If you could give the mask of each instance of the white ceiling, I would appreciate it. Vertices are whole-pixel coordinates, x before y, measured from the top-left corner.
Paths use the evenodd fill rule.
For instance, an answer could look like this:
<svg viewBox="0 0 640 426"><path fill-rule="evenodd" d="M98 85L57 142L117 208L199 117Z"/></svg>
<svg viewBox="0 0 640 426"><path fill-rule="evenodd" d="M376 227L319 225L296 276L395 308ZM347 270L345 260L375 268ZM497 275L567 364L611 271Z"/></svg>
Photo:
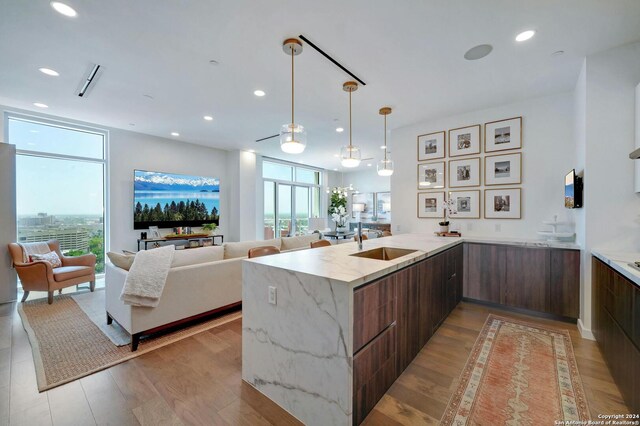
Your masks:
<svg viewBox="0 0 640 426"><path fill-rule="evenodd" d="M442 0L384 1L372 0L182 1L160 0L67 0L80 16L72 19L55 13L47 0L0 0L0 104L168 138L171 131L180 132L179 140L226 149L256 149L259 153L328 168L339 168L339 160L333 156L348 140L348 132L336 134L335 127L348 127L348 96L340 87L349 77L307 45L296 61L296 116L308 131L308 149L300 156L281 154L277 138L257 144L254 139L276 134L290 116L290 58L280 49L284 38L303 34L368 83L353 95L354 144L362 146L364 157L380 157L383 134L378 108L386 105L395 108L388 121L391 129L437 117L573 89L583 56L640 39L640 1L636 0ZM100 64L104 71L86 99L74 95L92 62ZM491 55L478 61L463 60L464 51L483 42L495 46ZM516 44L514 36L525 28L538 31L531 41ZM38 72L38 67L50 67L60 72L61 77L51 78ZM50 105L46 112L33 106L35 101ZM267 91L263 99L253 96L255 88ZM213 115L214 121L204 121L202 115ZM565 55L551 56L557 50L565 50ZM220 62L216 67L209 64L211 58Z"/></svg>

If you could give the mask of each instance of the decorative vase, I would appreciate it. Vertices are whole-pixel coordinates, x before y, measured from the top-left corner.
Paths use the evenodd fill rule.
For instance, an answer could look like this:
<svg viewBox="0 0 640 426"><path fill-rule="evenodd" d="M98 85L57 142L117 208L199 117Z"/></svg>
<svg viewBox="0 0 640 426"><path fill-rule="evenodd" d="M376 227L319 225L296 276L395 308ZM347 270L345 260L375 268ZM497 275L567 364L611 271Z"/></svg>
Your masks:
<svg viewBox="0 0 640 426"><path fill-rule="evenodd" d="M336 226L336 232L343 233L343 232L347 232L348 228L345 226Z"/></svg>
<svg viewBox="0 0 640 426"><path fill-rule="evenodd" d="M439 232L444 233L449 232L449 225L439 225Z"/></svg>

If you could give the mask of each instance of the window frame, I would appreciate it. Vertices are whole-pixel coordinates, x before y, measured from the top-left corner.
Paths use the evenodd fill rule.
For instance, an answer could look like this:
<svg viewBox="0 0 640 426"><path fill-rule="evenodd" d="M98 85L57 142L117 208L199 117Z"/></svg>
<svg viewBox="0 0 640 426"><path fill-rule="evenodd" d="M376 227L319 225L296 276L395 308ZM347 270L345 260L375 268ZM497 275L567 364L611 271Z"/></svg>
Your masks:
<svg viewBox="0 0 640 426"><path fill-rule="evenodd" d="M9 126L11 120L20 121L61 128L67 130L84 132L103 136L102 158L85 157L39 151L16 149L16 156L20 155L44 158L94 163L103 165L103 202L104 242L105 260L106 254L110 249L110 206L109 202L110 196L109 143L110 135L109 130L71 121L60 120L34 114L27 114L8 110L4 112L3 122L4 128L4 139L6 143L11 143L9 136ZM16 221L16 229L18 225Z"/></svg>

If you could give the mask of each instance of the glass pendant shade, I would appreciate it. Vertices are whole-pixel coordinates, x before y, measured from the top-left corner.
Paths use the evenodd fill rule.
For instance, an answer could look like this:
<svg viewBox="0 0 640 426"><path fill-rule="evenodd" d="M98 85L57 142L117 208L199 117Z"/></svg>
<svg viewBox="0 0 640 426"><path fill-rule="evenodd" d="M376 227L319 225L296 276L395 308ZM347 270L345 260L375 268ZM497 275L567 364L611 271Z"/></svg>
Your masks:
<svg viewBox="0 0 640 426"><path fill-rule="evenodd" d="M303 125L285 124L281 127L280 134L280 140L281 150L286 153L293 154L297 154L301 153L305 150L307 141L307 135Z"/></svg>
<svg viewBox="0 0 640 426"><path fill-rule="evenodd" d="M342 166L348 168L358 167L361 161L361 153L359 148L355 146L349 145L350 146L345 146L341 148L341 153L340 157Z"/></svg>
<svg viewBox="0 0 640 426"><path fill-rule="evenodd" d="M390 176L393 174L394 170L394 164L392 160L388 158L387 159L383 159L378 162L377 165L377 172L379 176Z"/></svg>

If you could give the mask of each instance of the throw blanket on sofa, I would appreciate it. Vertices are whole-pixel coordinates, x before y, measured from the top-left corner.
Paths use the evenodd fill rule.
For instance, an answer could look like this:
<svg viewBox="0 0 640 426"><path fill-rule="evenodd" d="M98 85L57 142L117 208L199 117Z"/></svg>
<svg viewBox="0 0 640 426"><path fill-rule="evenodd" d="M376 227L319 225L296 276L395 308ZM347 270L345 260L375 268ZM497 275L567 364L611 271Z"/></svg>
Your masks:
<svg viewBox="0 0 640 426"><path fill-rule="evenodd" d="M46 254L52 251L48 244L45 242L34 242L32 243L19 243L22 249L23 253L23 263L30 263L30 256L34 254Z"/></svg>
<svg viewBox="0 0 640 426"><path fill-rule="evenodd" d="M172 262L175 250L174 245L169 245L162 247L138 252L128 273L125 282L120 298L125 304L136 306L154 307L158 306Z"/></svg>

